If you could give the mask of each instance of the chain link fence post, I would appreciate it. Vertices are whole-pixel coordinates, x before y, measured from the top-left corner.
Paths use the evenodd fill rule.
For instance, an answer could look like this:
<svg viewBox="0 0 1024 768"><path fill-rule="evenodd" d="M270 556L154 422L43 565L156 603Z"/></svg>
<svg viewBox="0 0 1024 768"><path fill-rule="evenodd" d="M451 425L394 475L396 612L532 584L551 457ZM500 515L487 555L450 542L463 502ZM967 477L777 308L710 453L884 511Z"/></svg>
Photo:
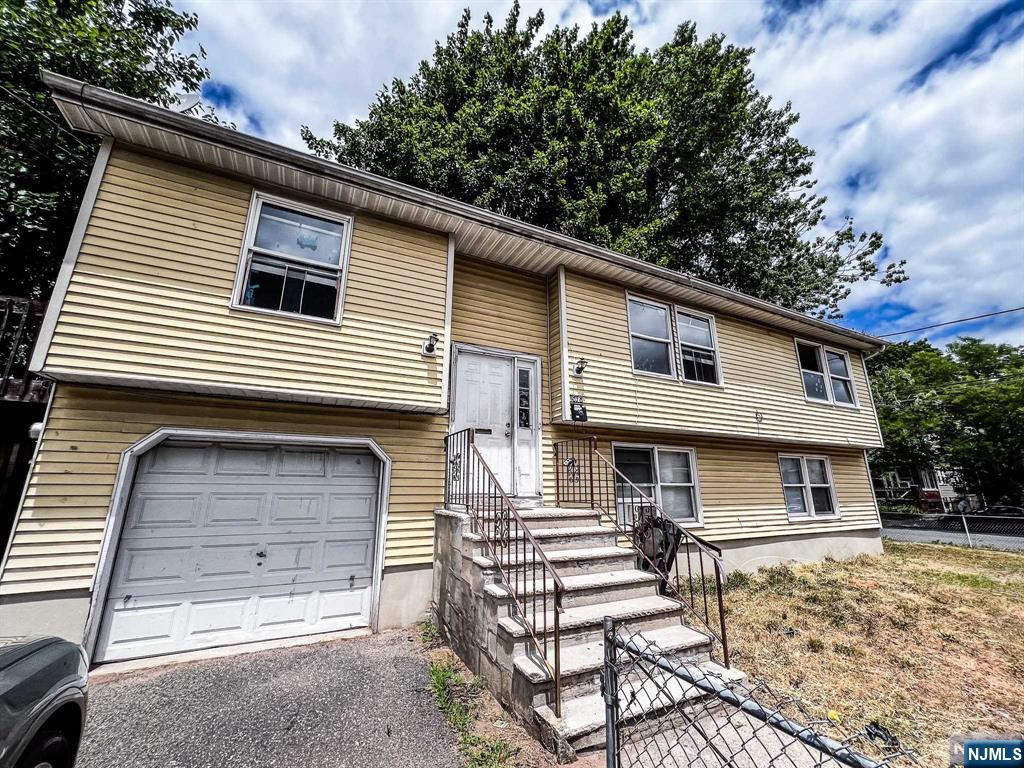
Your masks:
<svg viewBox="0 0 1024 768"><path fill-rule="evenodd" d="M605 705L606 735L606 768L618 768L617 724L618 720L618 685L616 660L617 650L614 643L615 629L613 618L605 616L603 621L604 651L604 663L602 679L602 693Z"/></svg>

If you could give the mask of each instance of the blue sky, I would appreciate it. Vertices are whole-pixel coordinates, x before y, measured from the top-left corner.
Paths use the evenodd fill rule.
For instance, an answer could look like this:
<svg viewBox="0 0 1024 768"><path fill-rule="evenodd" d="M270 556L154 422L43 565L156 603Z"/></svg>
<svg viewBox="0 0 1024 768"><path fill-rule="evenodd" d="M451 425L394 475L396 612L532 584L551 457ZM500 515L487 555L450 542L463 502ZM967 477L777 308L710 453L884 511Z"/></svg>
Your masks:
<svg viewBox="0 0 1024 768"><path fill-rule="evenodd" d="M843 324L879 334L1024 305L1024 0L963 2L911 0L673 0L522 2L525 14L544 8L548 29L559 23L588 25L619 9L631 18L639 47L655 47L667 40L681 21L694 20L701 35L724 33L731 42L756 48L753 63L758 88L780 102L791 101L802 117L794 133L818 152L814 173L827 197L830 223L852 214L859 228L882 231L886 238L885 258L907 259L911 281L889 290L874 282L860 283L844 306ZM183 43L185 48L205 47L213 79L204 89L204 98L245 131L303 149L298 133L303 124L326 136L333 120L361 118L380 86L394 77L407 77L456 23L464 7L470 7L477 22L488 11L503 19L510 2L385 2L190 0L175 4L199 14L200 28ZM1024 345L1024 311L1009 315L909 336L944 344L962 332Z"/></svg>

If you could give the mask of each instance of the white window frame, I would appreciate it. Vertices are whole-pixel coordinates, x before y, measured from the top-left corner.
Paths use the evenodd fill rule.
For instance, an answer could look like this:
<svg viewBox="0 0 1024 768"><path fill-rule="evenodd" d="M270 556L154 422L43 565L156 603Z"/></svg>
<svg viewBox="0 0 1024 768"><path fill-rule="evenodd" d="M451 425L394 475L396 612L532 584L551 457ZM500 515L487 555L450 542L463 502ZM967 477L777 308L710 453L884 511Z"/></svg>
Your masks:
<svg viewBox="0 0 1024 768"><path fill-rule="evenodd" d="M664 379L678 379L676 361L676 336L674 326L675 319L673 306L669 304L628 292L624 293L626 297L626 313L631 364L633 373L637 375L649 376ZM636 369L633 353L632 341L634 337L660 343L667 343L668 347L670 367L670 373L666 374ZM662 309L666 312L668 339L654 337L639 333L634 333L632 329L630 307L631 301Z"/></svg>
<svg viewBox="0 0 1024 768"><path fill-rule="evenodd" d="M231 301L231 309L327 325L340 325L344 307L344 299L348 276L354 220L352 216L254 190L251 197L245 233L239 258ZM328 272L338 271L338 292L334 316L330 318L323 318L297 313L251 306L242 302L246 281L254 254L280 260L286 263ZM338 266L312 260L308 260L264 249L255 250L254 243L261 210L265 202L273 205L342 224L344 229Z"/></svg>
<svg viewBox="0 0 1024 768"><path fill-rule="evenodd" d="M783 502L789 522L795 523L813 521L825 521L837 520L841 518L840 507L831 464L830 457L826 455L779 453L777 457L777 463L783 495ZM833 511L829 513L817 513L814 509L811 487L827 487L820 484L811 484L807 466L807 460L820 460L824 462ZM796 515L790 512L785 497L785 488L802 488L805 509L806 513L802 515ZM782 465L782 459L794 459L800 461L803 482L799 485L786 483Z"/></svg>
<svg viewBox="0 0 1024 768"><path fill-rule="evenodd" d="M678 369L679 379L685 383L714 387L724 387L724 372L721 365L720 348L715 317L710 314L681 305L673 305L672 331L676 339L676 353L680 356ZM682 358L682 349L684 345L693 348L712 352L714 357L717 379L714 383L688 379L685 376L685 368ZM713 348L707 348L687 342L683 342L678 335L678 314L690 315L708 321L712 338Z"/></svg>
<svg viewBox="0 0 1024 768"><path fill-rule="evenodd" d="M661 488L659 451L687 453L689 457L692 479L692 484L668 483L668 486L691 487L694 498L694 519L683 519L671 518L681 526L688 528L702 528L704 524L703 508L701 499L700 480L695 447L653 444L618 442L612 442L612 462L615 466L615 450L620 449L637 449L648 450L652 452L653 470L652 474L654 489L654 501L663 508ZM620 484L616 477L616 485Z"/></svg>
<svg viewBox="0 0 1024 768"><path fill-rule="evenodd" d="M859 403L850 354L845 350L828 346L821 343L800 338L794 337L794 347L800 384L806 402L815 404L828 405L856 410L859 410ZM803 368L800 359L800 345L815 347L818 351L822 367L820 374L824 379L826 395L826 399L813 398L808 395L803 379L804 372L818 374L819 372ZM842 355L845 360L853 397L853 403L846 403L835 399L832 381L832 375L829 370L827 352Z"/></svg>

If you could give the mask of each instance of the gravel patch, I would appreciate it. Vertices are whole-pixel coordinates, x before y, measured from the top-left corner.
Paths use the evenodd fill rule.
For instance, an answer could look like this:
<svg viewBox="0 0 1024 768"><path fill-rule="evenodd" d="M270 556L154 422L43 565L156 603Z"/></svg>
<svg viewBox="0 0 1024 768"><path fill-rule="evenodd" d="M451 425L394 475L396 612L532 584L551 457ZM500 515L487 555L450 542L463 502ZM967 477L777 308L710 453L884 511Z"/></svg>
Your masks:
<svg viewBox="0 0 1024 768"><path fill-rule="evenodd" d="M412 631L398 631L361 638L249 654L147 670L91 684L87 724L77 768L172 768L219 768L223 766L337 768L459 767L456 736L438 709L430 691L428 663Z"/></svg>

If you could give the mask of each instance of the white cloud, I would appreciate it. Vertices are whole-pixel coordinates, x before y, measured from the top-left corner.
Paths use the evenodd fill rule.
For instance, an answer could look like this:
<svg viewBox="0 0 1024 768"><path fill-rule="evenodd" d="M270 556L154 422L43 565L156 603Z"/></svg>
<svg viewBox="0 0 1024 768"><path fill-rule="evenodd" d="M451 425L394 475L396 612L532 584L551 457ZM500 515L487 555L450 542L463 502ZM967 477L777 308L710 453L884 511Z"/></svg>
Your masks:
<svg viewBox="0 0 1024 768"><path fill-rule="evenodd" d="M916 89L906 83L957 42L974 22L999 5L998 0L958 3L827 0L768 28L766 8L759 2L635 0L624 5L639 45L652 48L668 40L679 22L694 19L702 36L722 31L730 42L757 48L753 61L758 87L780 103L790 100L802 117L796 134L818 151L816 173L834 219L851 212L860 227L884 232L891 259L907 258L912 280L894 290L871 283L859 285L847 306L852 322L882 332L1024 304L1024 39L994 49L998 30L977 42L972 55L949 60ZM487 10L500 22L508 11L509 2L338 2L311 0L302 3L189 0L179 5L200 15L200 28L187 45L204 44L214 79L237 90L241 102L220 112L244 129L301 149L298 128L305 124L321 135L329 134L333 119L348 121L363 116L378 89L395 77L407 78L455 26L466 4L478 24ZM548 29L559 23L588 25L605 17L584 0L524 1L524 16L544 8ZM984 325L990 337L1024 344L1024 312ZM904 304L910 311L892 327L871 316L881 302ZM933 339L946 341L964 327L933 333ZM859 174L865 183L853 190L844 181Z"/></svg>

